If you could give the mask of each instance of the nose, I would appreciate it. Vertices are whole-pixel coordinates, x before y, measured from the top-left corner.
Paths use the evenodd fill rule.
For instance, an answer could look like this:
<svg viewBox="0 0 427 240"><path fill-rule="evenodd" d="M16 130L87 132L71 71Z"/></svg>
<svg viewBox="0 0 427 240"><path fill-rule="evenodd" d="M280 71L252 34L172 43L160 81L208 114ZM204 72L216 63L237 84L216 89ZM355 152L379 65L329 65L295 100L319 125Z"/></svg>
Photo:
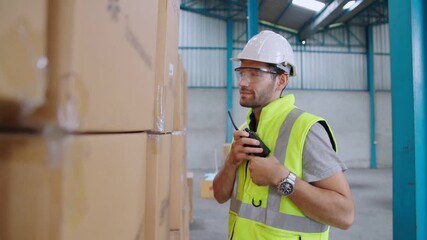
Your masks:
<svg viewBox="0 0 427 240"><path fill-rule="evenodd" d="M240 77L239 82L239 86L248 86L250 82L249 78L247 76L243 75L241 76Z"/></svg>

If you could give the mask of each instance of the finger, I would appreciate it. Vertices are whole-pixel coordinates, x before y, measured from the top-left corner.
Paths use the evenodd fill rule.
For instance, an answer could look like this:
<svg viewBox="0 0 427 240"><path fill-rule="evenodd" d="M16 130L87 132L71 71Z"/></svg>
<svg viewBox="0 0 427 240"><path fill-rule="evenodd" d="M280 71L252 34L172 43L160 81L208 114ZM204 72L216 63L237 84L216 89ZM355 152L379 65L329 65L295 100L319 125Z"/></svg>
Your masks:
<svg viewBox="0 0 427 240"><path fill-rule="evenodd" d="M263 149L259 147L253 146L247 146L244 148L246 153L249 154L258 153L262 153L263 151Z"/></svg>
<svg viewBox="0 0 427 240"><path fill-rule="evenodd" d="M246 137L247 138L243 138L241 139L243 143L243 144L253 146L259 146L260 144L260 142L258 140Z"/></svg>
<svg viewBox="0 0 427 240"><path fill-rule="evenodd" d="M233 136L235 140L237 140L243 137L247 138L249 135L249 133L245 131L235 131L234 133L233 131Z"/></svg>

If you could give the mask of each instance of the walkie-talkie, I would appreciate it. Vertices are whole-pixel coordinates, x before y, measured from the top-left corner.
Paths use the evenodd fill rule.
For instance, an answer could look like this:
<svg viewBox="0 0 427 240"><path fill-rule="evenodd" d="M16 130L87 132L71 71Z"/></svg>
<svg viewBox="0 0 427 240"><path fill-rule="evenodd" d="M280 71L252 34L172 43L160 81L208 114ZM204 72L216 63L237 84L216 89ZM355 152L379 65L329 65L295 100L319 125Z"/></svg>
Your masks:
<svg viewBox="0 0 427 240"><path fill-rule="evenodd" d="M257 134L257 133L253 131L248 128L246 128L243 130L249 133L249 138L255 139L259 141L260 143L260 145L259 146L253 145L243 145L246 146L255 147L259 147L263 149L263 152L259 153L253 153L253 155L261 157L266 157L270 154L270 150L263 142ZM229 110L228 113L233 126L237 132L238 129L233 120L231 114Z"/></svg>

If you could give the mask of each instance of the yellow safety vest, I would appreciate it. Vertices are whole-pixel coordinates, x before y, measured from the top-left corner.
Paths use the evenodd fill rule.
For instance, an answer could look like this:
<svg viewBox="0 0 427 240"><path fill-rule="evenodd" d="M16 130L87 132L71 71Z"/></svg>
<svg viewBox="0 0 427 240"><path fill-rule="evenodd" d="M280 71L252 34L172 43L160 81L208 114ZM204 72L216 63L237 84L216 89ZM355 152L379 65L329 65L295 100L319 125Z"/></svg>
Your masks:
<svg viewBox="0 0 427 240"><path fill-rule="evenodd" d="M306 217L296 205L288 198L277 193L275 187L265 186L259 186L253 183L247 166L248 162L243 162L238 169L230 204L229 219L229 240L286 240L290 239L327 240L329 236L329 226ZM318 122L322 124L328 132L334 149L336 145L332 132L324 119L303 111L295 107L294 95L288 95L272 102L267 106L263 108L257 128L257 132L262 140L270 149L272 154L299 178L302 178L302 157L305 140L311 126ZM251 111L249 111L247 120L245 125L249 126Z"/></svg>

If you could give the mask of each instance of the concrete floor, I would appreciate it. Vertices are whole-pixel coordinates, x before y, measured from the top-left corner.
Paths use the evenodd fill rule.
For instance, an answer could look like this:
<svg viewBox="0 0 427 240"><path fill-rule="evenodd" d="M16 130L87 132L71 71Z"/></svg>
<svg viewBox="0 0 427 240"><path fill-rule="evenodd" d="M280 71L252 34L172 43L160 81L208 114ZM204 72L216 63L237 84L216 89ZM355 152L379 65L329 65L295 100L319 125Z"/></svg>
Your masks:
<svg viewBox="0 0 427 240"><path fill-rule="evenodd" d="M330 240L392 240L392 168L374 170L368 169L349 169L346 174L352 190L356 210L355 221L353 225L349 230L344 231L331 227ZM190 225L190 240L214 240L227 239L227 226L229 202L223 204L219 204L213 199L204 199L200 197L200 190L199 183L206 172L199 170L190 170L194 172L193 193L193 221Z"/></svg>

